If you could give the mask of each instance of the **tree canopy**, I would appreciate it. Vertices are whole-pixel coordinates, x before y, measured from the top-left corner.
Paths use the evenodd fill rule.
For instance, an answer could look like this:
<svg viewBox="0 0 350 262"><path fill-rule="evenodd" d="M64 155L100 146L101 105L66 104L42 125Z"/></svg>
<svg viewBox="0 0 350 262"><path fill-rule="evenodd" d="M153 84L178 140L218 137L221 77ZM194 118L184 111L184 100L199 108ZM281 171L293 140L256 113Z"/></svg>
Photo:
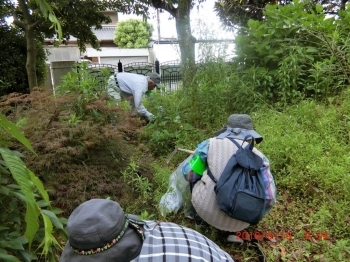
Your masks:
<svg viewBox="0 0 350 262"><path fill-rule="evenodd" d="M225 26L229 29L239 28L243 26L247 26L248 19L260 20L259 21L263 20L265 16L263 12L267 4L276 5L281 5L283 6L291 3L291 0L217 0L215 3L214 9L224 26ZM349 0L343 0L339 1L333 0L310 0L305 2L314 7L316 4L320 4L324 7L323 12L329 14L338 14L339 10L345 10L345 5Z"/></svg>
<svg viewBox="0 0 350 262"><path fill-rule="evenodd" d="M37 47L35 45L35 40L47 38L54 38L61 32L56 27L52 26L52 20L58 21L63 33L62 39L63 43L68 43L71 35L77 38L78 45L81 51L85 50L87 44L91 44L92 47L98 49L99 45L98 41L92 30L94 28L100 29L104 23L108 23L112 20L101 12L107 10L113 10L126 13L134 13L140 15L146 15L148 8L145 4L122 1L94 0L79 1L77 0L51 0L47 1L48 6L54 11L54 19L52 13L47 20L47 13L42 11L43 5L41 5L39 0L18 0L18 6L11 2L7 2L7 7L4 16L12 14L15 25L22 30L26 38L27 54L26 68L28 76L29 88L31 89L38 85L37 75L35 70L36 66ZM60 38L56 37L56 40Z"/></svg>
<svg viewBox="0 0 350 262"><path fill-rule="evenodd" d="M147 22L137 19L130 19L128 20L119 22L115 31L115 35L114 42L118 47L123 48L144 48L148 47L149 42L151 38L153 30L153 26Z"/></svg>

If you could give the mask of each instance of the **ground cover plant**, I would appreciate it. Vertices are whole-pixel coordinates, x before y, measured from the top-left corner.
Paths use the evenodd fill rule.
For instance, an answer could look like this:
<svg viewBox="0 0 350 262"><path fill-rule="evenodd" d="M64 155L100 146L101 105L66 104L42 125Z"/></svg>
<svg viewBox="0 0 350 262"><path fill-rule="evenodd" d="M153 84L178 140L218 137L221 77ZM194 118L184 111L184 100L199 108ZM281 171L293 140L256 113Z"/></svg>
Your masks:
<svg viewBox="0 0 350 262"><path fill-rule="evenodd" d="M172 100L182 92L165 95L156 93L151 101L154 106L163 105L163 110L158 113L158 119L144 128L142 121L128 116L128 112L101 94L82 107L78 107L79 94L72 93L54 97L50 94L38 90L28 95L13 95L2 98L1 111L16 123L28 138L39 156L38 158L25 154L24 163L38 174L48 189L53 203L64 210L66 218L73 208L85 200L95 197L109 197L120 202L125 208L126 212L138 214L144 218L171 221L194 228L214 240L238 261L257 261L257 255L249 243L240 246L226 242L227 233L221 232L205 224L198 225L185 218L181 211L163 218L158 209L158 204L161 197L167 190L168 178L179 162L188 156L184 153L179 153L167 164L167 157L177 144L189 149L194 149L197 143L210 136L225 123L227 116L232 113L227 109L213 107L213 115L217 114L220 120L215 120L212 126L206 123L205 115L200 113L203 123L193 122L186 117L191 116L188 111L181 111L178 100ZM259 147L270 159L273 171L279 191L279 201L269 214L255 227L248 228L248 232L270 232L279 235L274 239L265 239L259 242L270 261L346 261L349 257L349 233L347 229L349 221L349 195L347 191L349 180L347 173L349 166L345 144L349 139L349 91L345 90L342 96L328 99L329 103L321 104L311 100L287 107L282 112L271 107L264 107L264 103L260 104L259 109L250 110L258 132L264 135L265 141ZM148 146L157 142L154 132L166 128L169 134L179 132L172 142ZM242 106L248 104L251 98L246 96L239 100ZM14 141L10 146L15 149L21 149ZM212 95L213 99L221 97ZM182 103L190 103L184 99Z"/></svg>
<svg viewBox="0 0 350 262"><path fill-rule="evenodd" d="M258 132L263 134L265 141L257 147L269 157L279 192L278 202L272 210L257 226L248 228L246 232L273 235L273 239L265 239L260 243L267 255L268 261L346 261L350 259L349 226L349 206L350 196L348 190L350 183L348 172L350 163L347 149L349 142L349 90L345 90L341 96L334 98L329 97L329 103L323 104L317 103L313 100L306 100L298 104L286 107L282 112L273 108L261 105L260 110L254 110L250 112L254 120ZM220 243L239 261L255 261L256 254L246 245L241 247L224 243L226 235L208 226L191 224L191 225ZM195 149L194 141L200 142L199 137L210 137L218 128L212 127L210 132L194 128L193 130L178 136L175 145L190 149ZM176 119L176 114L166 116L167 124L159 126L159 131L165 128L170 135L178 131L182 123L176 123L170 119ZM187 155L179 152L172 160L174 169ZM153 126L146 126L144 135L151 131L152 135L157 128ZM166 218L187 224L191 222L179 220L178 216L171 216ZM166 98L166 106L177 108L177 102L172 106ZM163 139L162 147L156 148L156 154L160 149L164 150L164 142L168 140ZM159 142L151 135L149 143ZM173 146L172 141L169 150ZM167 112L172 112L171 108ZM162 123L161 119L157 120Z"/></svg>

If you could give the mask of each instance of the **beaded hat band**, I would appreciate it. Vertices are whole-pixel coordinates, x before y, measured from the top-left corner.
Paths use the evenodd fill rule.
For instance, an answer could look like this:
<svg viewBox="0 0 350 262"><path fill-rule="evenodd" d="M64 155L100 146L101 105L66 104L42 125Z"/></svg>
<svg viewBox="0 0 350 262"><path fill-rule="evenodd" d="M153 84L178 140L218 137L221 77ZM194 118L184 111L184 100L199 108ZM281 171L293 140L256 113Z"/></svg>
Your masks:
<svg viewBox="0 0 350 262"><path fill-rule="evenodd" d="M76 254L83 255L90 255L103 252L104 251L110 248L116 244L122 237L126 231L129 226L131 226L140 236L142 240L142 242L145 238L144 231L141 225L143 225L143 222L131 219L132 218L125 217L125 223L121 231L118 236L114 238L110 241L106 243L103 247L100 247L93 249L86 250L78 249L71 247Z"/></svg>

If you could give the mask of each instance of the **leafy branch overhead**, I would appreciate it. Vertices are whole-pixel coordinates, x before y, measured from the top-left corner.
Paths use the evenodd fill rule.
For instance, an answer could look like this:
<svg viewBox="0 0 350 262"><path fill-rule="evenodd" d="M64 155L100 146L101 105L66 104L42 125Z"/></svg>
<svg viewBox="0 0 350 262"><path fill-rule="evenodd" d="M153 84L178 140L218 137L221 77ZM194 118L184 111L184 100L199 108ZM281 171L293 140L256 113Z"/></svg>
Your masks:
<svg viewBox="0 0 350 262"><path fill-rule="evenodd" d="M148 22L136 19L130 19L126 21L119 22L115 32L114 42L118 47L123 48L144 48L148 47L148 44L151 39L152 34L153 30L153 26L150 24Z"/></svg>
<svg viewBox="0 0 350 262"><path fill-rule="evenodd" d="M267 18L264 15L264 11L267 5L281 6L285 6L294 3L290 0L216 0L215 3L214 10L220 19L224 26L228 29L240 29L243 25L243 27L247 26L248 20L252 19L261 21ZM335 1L333 0L314 0L310 1L302 1L307 5L312 8L318 4L323 6L322 13L333 15L338 15L339 10L345 10L348 0Z"/></svg>
<svg viewBox="0 0 350 262"><path fill-rule="evenodd" d="M107 24L111 22L111 18L102 13L107 10L111 10L124 13L141 15L146 16L148 10L148 6L144 4L131 5L128 1L89 0L83 1L76 0L64 1L60 0L56 2L41 0L18 0L18 4L13 4L10 0L6 7L4 16L12 16L14 25L22 32L26 39L27 47L27 59L26 64L29 86L30 91L39 84L36 73L36 57L39 52L34 41L39 41L43 42L43 37L51 39L53 43L58 43L57 38L63 41L62 43L67 44L71 36L78 38L77 43L80 50L84 52L86 44L90 44L93 48L98 49L99 45L98 39L91 29L95 28L98 29L102 28L102 24ZM8 0L0 0L0 5L6 1Z"/></svg>

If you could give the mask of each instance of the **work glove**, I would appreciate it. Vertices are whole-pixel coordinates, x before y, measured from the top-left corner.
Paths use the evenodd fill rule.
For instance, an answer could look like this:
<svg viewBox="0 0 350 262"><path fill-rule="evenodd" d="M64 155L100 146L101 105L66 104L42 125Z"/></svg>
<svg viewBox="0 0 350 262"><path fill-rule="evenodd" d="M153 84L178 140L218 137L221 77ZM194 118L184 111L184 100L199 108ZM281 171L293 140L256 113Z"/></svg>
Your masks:
<svg viewBox="0 0 350 262"><path fill-rule="evenodd" d="M155 121L156 120L156 116L152 114L148 115L150 116L147 116L148 121L151 123Z"/></svg>

